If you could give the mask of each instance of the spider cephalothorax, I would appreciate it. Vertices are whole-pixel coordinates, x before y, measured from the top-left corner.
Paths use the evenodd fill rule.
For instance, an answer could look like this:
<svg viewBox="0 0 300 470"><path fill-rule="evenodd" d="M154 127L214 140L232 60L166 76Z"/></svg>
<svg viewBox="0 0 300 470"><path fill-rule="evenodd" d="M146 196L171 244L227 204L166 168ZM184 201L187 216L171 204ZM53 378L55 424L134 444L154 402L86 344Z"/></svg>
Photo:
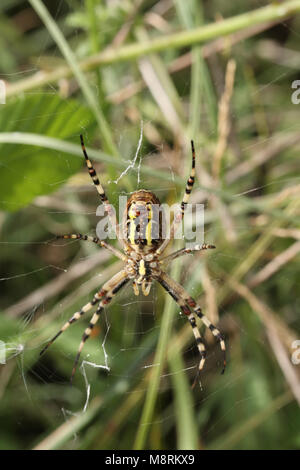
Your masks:
<svg viewBox="0 0 300 470"><path fill-rule="evenodd" d="M124 213L121 230L115 214L108 200L86 151L82 136L80 136L83 153L85 158L89 173L96 187L123 251L117 249L103 240L86 235L76 234L61 235L57 238L87 240L107 249L124 262L124 268L103 285L90 302L85 305L68 320L57 334L49 341L41 352L41 354L48 348L59 335L94 306L99 305L83 335L75 361L71 378L73 378L79 358L85 342L90 336L93 329L105 307L119 290L129 282L133 283L134 294L138 295L140 286L144 295L148 295L153 281L157 281L171 295L187 318L194 334L201 359L199 364L198 371L194 384L205 363L206 352L205 347L196 323L196 316L209 329L219 342L224 355L223 373L225 369L225 342L221 333L202 312L201 308L182 286L169 277L165 271L166 266L173 260L188 253L216 248L212 245L205 244L196 245L192 248L184 248L163 257L163 253L173 238L178 225L183 219L186 205L193 187L195 174L195 155L194 146L192 141L192 168L187 183L179 214L174 219L167 236L164 235L165 219L158 199L152 192L145 190L134 191L129 199Z"/></svg>

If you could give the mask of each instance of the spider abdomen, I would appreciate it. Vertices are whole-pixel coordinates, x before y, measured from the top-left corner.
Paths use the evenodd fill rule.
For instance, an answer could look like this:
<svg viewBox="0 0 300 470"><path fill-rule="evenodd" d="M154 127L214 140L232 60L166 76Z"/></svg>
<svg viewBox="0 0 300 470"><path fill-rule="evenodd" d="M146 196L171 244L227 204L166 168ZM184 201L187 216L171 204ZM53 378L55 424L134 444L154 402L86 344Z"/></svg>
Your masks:
<svg viewBox="0 0 300 470"><path fill-rule="evenodd" d="M164 219L159 199L152 192L145 190L140 190L134 192L129 199L124 213L123 224L123 232L129 246L135 251L142 254L154 252L163 242L163 225Z"/></svg>

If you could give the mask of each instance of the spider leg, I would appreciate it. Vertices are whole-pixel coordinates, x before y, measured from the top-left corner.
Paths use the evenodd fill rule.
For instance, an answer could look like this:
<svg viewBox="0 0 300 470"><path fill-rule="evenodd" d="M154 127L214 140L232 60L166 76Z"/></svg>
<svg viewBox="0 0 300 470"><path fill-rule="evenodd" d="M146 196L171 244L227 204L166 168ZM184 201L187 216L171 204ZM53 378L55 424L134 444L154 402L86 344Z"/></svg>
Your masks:
<svg viewBox="0 0 300 470"><path fill-rule="evenodd" d="M86 235L84 235L77 233L79 234L71 234L57 235L56 238L59 239L74 239L93 242L94 243L109 250L110 251L116 256L125 262L127 261L127 256L125 255L120 251L104 241L99 239L98 237L94 237Z"/></svg>
<svg viewBox="0 0 300 470"><path fill-rule="evenodd" d="M105 209L109 217L110 222L115 232L119 242L124 246L124 241L121 235L119 228L118 222L115 211L113 207L110 203L100 182L95 169L94 169L93 165L88 156L83 139L83 135L80 135L81 145L82 149L88 169L89 173L98 192L101 200L105 207Z"/></svg>
<svg viewBox="0 0 300 470"><path fill-rule="evenodd" d="M212 333L219 342L223 355L223 367L221 373L224 373L226 366L226 351L224 338L220 331L218 330L202 312L201 308L191 296L187 293L183 287L168 276L165 272L162 272L156 279L174 299L180 306L184 314L186 314L191 324L191 310L200 318L203 323ZM201 371L204 365L205 355L205 347L203 350L203 343L201 337L198 339L196 331L192 324L193 331L195 336L198 347L201 357L198 374Z"/></svg>
<svg viewBox="0 0 300 470"><path fill-rule="evenodd" d="M76 370L82 350L87 339L90 337L91 333L106 305L108 305L117 292L130 280L125 271L121 271L113 277L110 282L110 289L106 293L99 305L96 312L93 315L90 321L89 326L85 329L74 363L71 376L71 384L76 371Z"/></svg>
<svg viewBox="0 0 300 470"><path fill-rule="evenodd" d="M189 200L189 198L193 188L195 177L195 154L194 143L195 142L191 141L192 157L192 168L188 179L186 185L185 191L181 205L180 214L176 214L172 223L169 236L156 251L157 254L161 254L165 250L169 243L174 237L179 225L183 219L185 210L185 207Z"/></svg>
<svg viewBox="0 0 300 470"><path fill-rule="evenodd" d="M44 354L46 351L59 336L72 324L79 319L88 311L101 300L101 298L105 297L112 287L119 281L120 277L124 277L126 271L121 271L104 284L100 291L95 294L92 300L85 305L69 319L40 352L40 355Z"/></svg>
<svg viewBox="0 0 300 470"><path fill-rule="evenodd" d="M205 345L200 334L199 330L197 326L195 317L191 311L190 307L186 303L185 299L182 295L181 290L177 287L175 282L164 273L162 273L161 277L156 279L178 304L183 313L186 315L191 326L197 345L200 356L201 357L198 369L192 388L194 387L204 366L206 357L206 352Z"/></svg>
<svg viewBox="0 0 300 470"><path fill-rule="evenodd" d="M186 254L192 253L196 251L204 251L208 249L213 249L217 248L213 245L207 244L204 244L200 245L196 245L192 248L184 248L176 251L165 257L160 259L160 262L164 263L165 262L169 262L174 260L177 258Z"/></svg>
<svg viewBox="0 0 300 470"><path fill-rule="evenodd" d="M92 300L85 305L68 320L56 334L46 345L40 352L40 356L44 354L46 351L59 336L72 324L80 318L96 304L100 301L100 299L106 292L105 290L102 294L102 290L95 294Z"/></svg>

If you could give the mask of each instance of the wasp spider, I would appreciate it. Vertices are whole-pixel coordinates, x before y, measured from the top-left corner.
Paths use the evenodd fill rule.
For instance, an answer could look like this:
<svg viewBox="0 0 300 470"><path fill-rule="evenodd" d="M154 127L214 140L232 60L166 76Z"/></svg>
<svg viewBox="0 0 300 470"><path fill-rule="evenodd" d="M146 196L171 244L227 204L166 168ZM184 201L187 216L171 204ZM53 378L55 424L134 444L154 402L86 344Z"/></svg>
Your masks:
<svg viewBox="0 0 300 470"><path fill-rule="evenodd" d="M202 312L201 308L193 298L187 293L183 287L168 276L163 267L178 257L194 251L202 251L215 248L212 244L195 245L193 249L184 248L165 256L163 254L184 216L185 208L194 184L195 172L195 154L193 141L191 142L192 150L192 168L187 183L179 214L173 220L168 237L162 238L162 216L160 212L156 226L156 234L154 238L155 224L153 213L155 209L160 203L158 199L152 192L145 190L134 191L127 203L121 227L119 225L114 211L97 176L96 172L86 152L82 135L80 135L81 145L89 173L98 192L123 251L118 250L99 238L86 235L75 234L60 235L56 238L85 240L92 242L108 250L124 262L124 268L103 285L90 302L85 305L69 319L43 349L41 354L72 324L79 319L94 306L98 304L97 308L84 332L75 361L71 377L72 381L85 342L89 337L106 305L110 303L112 299L127 283L132 282L135 295L139 295L139 287L145 296L149 294L153 280L158 282L171 295L187 318L191 326L196 341L200 356L200 361L194 385L204 365L206 354L205 346L196 324L196 316L201 320L219 342L224 358L223 373L226 365L225 354L225 344L223 336Z"/></svg>

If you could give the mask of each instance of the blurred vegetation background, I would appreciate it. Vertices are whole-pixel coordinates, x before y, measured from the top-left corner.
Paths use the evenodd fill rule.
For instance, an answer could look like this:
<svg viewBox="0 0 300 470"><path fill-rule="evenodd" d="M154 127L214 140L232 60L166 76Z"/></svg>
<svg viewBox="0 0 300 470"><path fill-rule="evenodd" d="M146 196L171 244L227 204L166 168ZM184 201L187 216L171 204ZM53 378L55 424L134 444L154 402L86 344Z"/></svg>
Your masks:
<svg viewBox="0 0 300 470"><path fill-rule="evenodd" d="M295 82L299 76L300 1L272 2L263 1L229 2L222 0L46 0L2 0L0 7L0 78L5 86L5 103L0 104L1 308L0 338L6 346L6 363L0 366L0 449L297 449L300 444L300 423L299 352L299 264L300 239L299 218L299 99ZM203 331L209 354L200 385L190 390L200 360L190 325L161 288L155 284L149 297L136 297L128 286L107 309L93 337L86 343L81 359L92 363L78 370L72 387L69 382L74 359L88 317L70 327L40 359L39 353L45 343L75 311L90 300L96 290L120 268L120 262L104 250L84 242L57 242L54 235L79 232L94 235L99 218L95 212L100 200L85 168L78 135L83 132L88 150L112 202L138 188L152 189L162 201L171 204L181 199L190 166L190 140L194 138L197 155L197 177L191 202L205 204L205 241L217 245L213 253L189 255L175 262L169 270L201 304L206 315L225 333L229 363L224 377L220 375L222 356L210 332ZM140 152L136 154L141 133L143 137ZM136 157L125 176L118 178Z"/></svg>

